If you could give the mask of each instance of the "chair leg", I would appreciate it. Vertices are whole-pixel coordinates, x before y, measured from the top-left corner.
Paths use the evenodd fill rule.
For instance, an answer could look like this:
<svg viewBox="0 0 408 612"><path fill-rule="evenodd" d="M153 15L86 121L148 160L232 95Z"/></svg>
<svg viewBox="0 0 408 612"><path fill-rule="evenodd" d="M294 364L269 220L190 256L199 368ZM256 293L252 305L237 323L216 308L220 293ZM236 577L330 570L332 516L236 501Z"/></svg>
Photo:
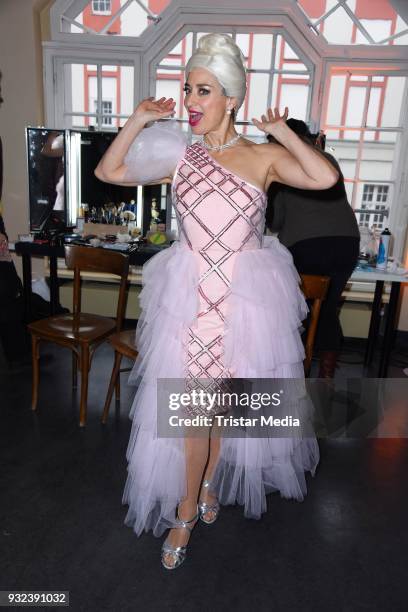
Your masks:
<svg viewBox="0 0 408 612"><path fill-rule="evenodd" d="M89 352L89 345L85 345L81 347L81 381L80 404L80 418L79 423L80 427L84 427L86 425L87 411L88 382L88 378L90 365Z"/></svg>
<svg viewBox="0 0 408 612"><path fill-rule="evenodd" d="M114 389L117 388L117 382L119 378L120 368L122 357L121 353L115 351L115 355L114 366L112 372L107 394L104 408L102 418L102 423L105 424L107 420L110 406Z"/></svg>
<svg viewBox="0 0 408 612"><path fill-rule="evenodd" d="M78 363L78 359L77 355L74 350L73 352L72 350L72 388L75 389L77 388L77 381Z"/></svg>
<svg viewBox="0 0 408 612"><path fill-rule="evenodd" d="M35 411L37 407L38 399L39 375L39 343L40 341L38 337L32 334L32 406L32 410Z"/></svg>

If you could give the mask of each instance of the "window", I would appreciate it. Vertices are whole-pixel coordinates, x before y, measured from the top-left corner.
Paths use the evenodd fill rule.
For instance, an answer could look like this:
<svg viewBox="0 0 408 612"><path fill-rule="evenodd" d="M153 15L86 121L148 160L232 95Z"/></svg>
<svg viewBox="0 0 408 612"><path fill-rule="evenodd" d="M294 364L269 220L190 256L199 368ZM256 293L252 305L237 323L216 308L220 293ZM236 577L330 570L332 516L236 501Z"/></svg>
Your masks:
<svg viewBox="0 0 408 612"><path fill-rule="evenodd" d="M360 226L368 227L370 228L374 227L378 229L385 229L385 220L388 219L388 208L387 203L389 192L389 185L375 184L364 184L363 189L361 208L355 210Z"/></svg>
<svg viewBox="0 0 408 612"><path fill-rule="evenodd" d="M101 100L101 120L102 126L112 126L113 121L111 116L113 112L112 105L112 101L108 100ZM94 100L94 108L95 114L97 114L98 108L97 100Z"/></svg>
<svg viewBox="0 0 408 612"><path fill-rule="evenodd" d="M140 100L151 95L176 97L177 118L188 131L188 120L183 108L184 67L202 34L214 31L232 34L248 61L248 96L237 117L238 129L255 141L263 141L264 137L251 123L252 117L263 114L267 106L289 106L290 116L305 119L313 132L323 128L327 134L327 148L338 160L342 169L350 202L362 223L387 223L394 237L393 255L401 258L406 240L408 188L405 164L408 154L408 24L404 2L392 0L297 0L293 2L271 2L249 3L245 0L235 0L220 7L212 0L187 3L183 0L113 0L109 2L82 0L54 0L50 9L51 41L44 43L46 121L51 127L86 127L93 124L97 129L114 130L123 125ZM373 211L369 198L371 189L373 185ZM111 12L97 14L97 9ZM380 195L386 201L375 201ZM103 105L111 101L111 109Z"/></svg>
<svg viewBox="0 0 408 612"><path fill-rule="evenodd" d="M383 45L408 44L408 23L397 12L391 1L384 0L297 0L299 6L306 16L311 27L317 36L323 36L329 43L338 44L359 44L372 45L379 44Z"/></svg>
<svg viewBox="0 0 408 612"><path fill-rule="evenodd" d="M110 14L111 12L111 1L109 0L93 0L92 5L92 12L95 14Z"/></svg>
<svg viewBox="0 0 408 612"><path fill-rule="evenodd" d="M326 144L328 152L332 152L339 162L343 172L349 200L361 225L368 227L384 227L384 223L393 213L395 188L396 170L398 166L404 128L403 122L404 106L404 99L408 85L408 77L362 67L357 68L335 66L332 70L329 82L329 92L323 126L327 136Z"/></svg>
<svg viewBox="0 0 408 612"><path fill-rule="evenodd" d="M268 106L290 107L292 116L304 120L308 120L311 94L311 85L313 70L310 61L285 39L284 33L279 27L273 33L235 32L225 32L232 36L242 50L246 60L247 74L247 96L237 116L236 124L240 126L243 133L256 141L264 141L265 137L252 123L252 117L260 117ZM158 64L156 72L156 97L173 97L177 102L176 113L181 123L187 127L188 117L183 105L183 90L185 78L184 71L187 61L204 32L189 32Z"/></svg>
<svg viewBox="0 0 408 612"><path fill-rule="evenodd" d="M85 35L89 34L105 36L110 35L136 37L149 27L159 21L159 15L171 1L169 0L94 0L82 3L77 0L66 9L62 13L59 25L60 31L78 35Z"/></svg>
<svg viewBox="0 0 408 612"><path fill-rule="evenodd" d="M64 96L61 102L64 126L76 128L94 126L98 129L108 128L113 129L120 127L124 124L134 109L134 67L123 65L108 65L100 62L95 64L79 63L74 63L62 61L59 69L64 82ZM100 99L100 106L97 105Z"/></svg>

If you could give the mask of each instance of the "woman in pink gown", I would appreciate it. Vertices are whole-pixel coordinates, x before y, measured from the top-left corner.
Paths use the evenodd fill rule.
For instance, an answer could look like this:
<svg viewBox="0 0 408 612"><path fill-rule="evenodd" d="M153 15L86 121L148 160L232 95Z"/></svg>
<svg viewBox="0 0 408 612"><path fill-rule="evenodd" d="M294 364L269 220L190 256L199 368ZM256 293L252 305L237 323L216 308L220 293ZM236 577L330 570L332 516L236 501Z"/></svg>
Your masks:
<svg viewBox="0 0 408 612"><path fill-rule="evenodd" d="M326 189L337 181L337 174L329 162L304 143L286 125L287 110L282 117L276 108L253 122L260 130L272 134L283 146L253 143L236 134L233 120L244 99L246 87L242 53L229 36L217 34L204 35L186 68L185 103L193 135L202 136L202 140L184 148L155 147L167 151L171 170L160 175L160 162L145 156L129 157L131 145L144 137L146 123L173 115L174 100L142 100L101 161L95 173L103 180L125 185L153 182L151 173L147 181L143 166L156 167L156 182L171 182L173 203L179 227L179 240L149 260L143 270L143 287L140 298L142 312L135 335L139 354L133 374L140 380L130 415L133 423L127 454L128 474L123 500L129 507L125 522L138 534L151 528L156 537L171 528L162 548L162 565L173 570L185 560L189 536L198 519L210 525L217 518L221 504L242 503L246 517L259 518L266 509L266 493L278 491L285 497L301 500L306 493L305 470L314 473L320 455L315 437L220 437L213 426L201 427L201 435L186 433L184 437L163 436L158 432L157 379L182 379L186 389L197 389L207 380L213 390L234 379L302 379L304 351L299 330L308 311L290 252L275 239L263 236L267 189L273 180L304 189ZM299 401L298 412L304 407Z"/></svg>

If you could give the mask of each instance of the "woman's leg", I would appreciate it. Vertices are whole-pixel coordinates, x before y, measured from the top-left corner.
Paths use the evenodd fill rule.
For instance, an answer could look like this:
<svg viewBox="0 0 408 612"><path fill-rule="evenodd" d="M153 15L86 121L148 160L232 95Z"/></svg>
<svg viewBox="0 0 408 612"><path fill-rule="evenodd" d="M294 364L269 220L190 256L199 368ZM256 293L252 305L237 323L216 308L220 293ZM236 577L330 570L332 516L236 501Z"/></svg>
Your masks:
<svg viewBox="0 0 408 612"><path fill-rule="evenodd" d="M191 519L197 514L197 504L199 491L205 468L209 455L209 428L203 428L202 435L194 437L185 437L185 444L186 469L187 487L187 496L179 503L178 510L178 517L182 520L186 521ZM169 544L176 547L181 546L185 546L188 542L190 535L187 529L179 529L175 528L170 530L169 534L166 540ZM174 558L169 552L165 557L166 564L170 565L174 564ZM193 527L195 523L192 523L188 526Z"/></svg>
<svg viewBox="0 0 408 612"><path fill-rule="evenodd" d="M211 429L210 436L210 444L208 461L204 472L203 481L207 480L211 481L218 461L221 441L218 425L214 424ZM210 487L205 487L201 486L199 498L200 502L205 502L210 505L216 504L217 500L216 496L212 493ZM215 510L208 510L204 515L206 521L211 521L215 518L216 512Z"/></svg>
<svg viewBox="0 0 408 612"><path fill-rule="evenodd" d="M203 480L211 480L219 457L220 444L221 440L217 426L213 425L210 430L208 427L206 436L203 429L203 436L197 437L185 438L186 469L187 487L187 496L179 503L178 510L178 515L181 520L189 520L196 514L198 500L206 502L211 505L217 501L216 497L209 492L208 488L201 487ZM167 538L167 542L173 546L185 546L188 542L190 535L188 531L183 529L171 529ZM209 510L205 515L205 518L210 521L214 516L214 511ZM169 553L165 559L166 563L170 565L174 562L172 557Z"/></svg>

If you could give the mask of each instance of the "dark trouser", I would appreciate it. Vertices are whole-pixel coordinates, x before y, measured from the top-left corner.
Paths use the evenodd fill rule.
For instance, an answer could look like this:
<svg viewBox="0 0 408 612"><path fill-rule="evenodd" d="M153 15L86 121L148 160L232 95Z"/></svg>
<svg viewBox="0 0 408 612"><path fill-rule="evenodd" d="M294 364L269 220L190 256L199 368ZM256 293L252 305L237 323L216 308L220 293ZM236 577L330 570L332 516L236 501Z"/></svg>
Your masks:
<svg viewBox="0 0 408 612"><path fill-rule="evenodd" d="M295 266L300 274L328 275L331 280L327 296L322 305L315 343L315 348L322 351L340 351L343 339L343 335L339 319L339 303L343 291L357 263L359 252L359 238L343 236L324 237L312 238L300 241L289 247L294 259Z"/></svg>
<svg viewBox="0 0 408 612"><path fill-rule="evenodd" d="M1 261L0 264L0 344L3 349L6 359L10 362L21 359L28 352L28 338L24 321L24 314L22 290L22 285L13 263Z"/></svg>

